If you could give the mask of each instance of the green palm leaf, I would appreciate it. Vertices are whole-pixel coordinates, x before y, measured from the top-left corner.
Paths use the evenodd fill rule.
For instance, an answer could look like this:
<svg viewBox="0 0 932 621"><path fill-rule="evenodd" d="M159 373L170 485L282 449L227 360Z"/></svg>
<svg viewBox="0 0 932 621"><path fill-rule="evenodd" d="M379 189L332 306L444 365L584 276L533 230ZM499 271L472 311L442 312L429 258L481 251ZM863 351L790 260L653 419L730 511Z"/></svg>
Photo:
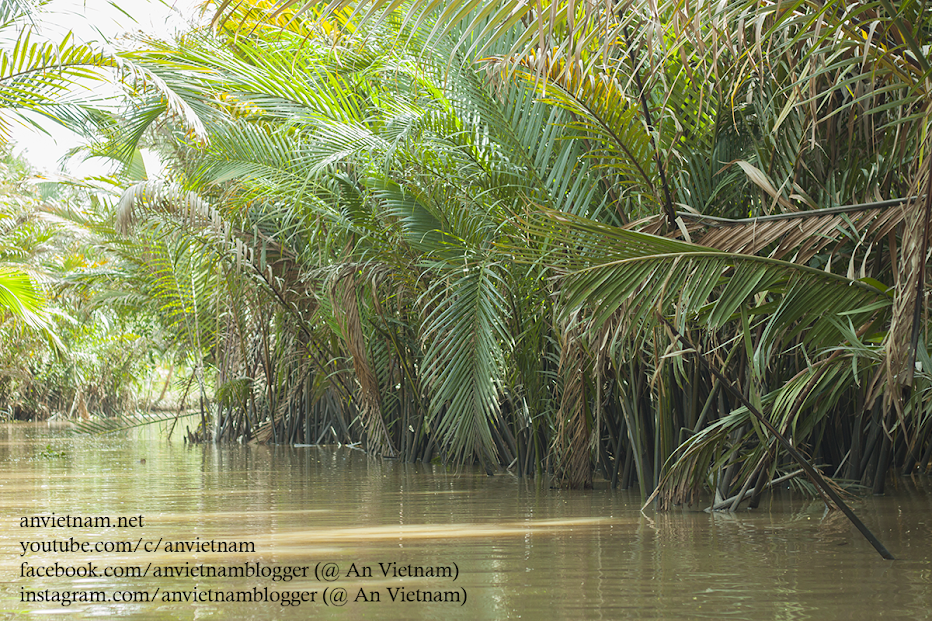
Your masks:
<svg viewBox="0 0 932 621"><path fill-rule="evenodd" d="M891 303L887 293L871 284L809 267L759 256L725 252L611 226L567 214L545 211L539 216L528 220L524 228L538 239L547 240L550 259L562 269L561 288L567 310L587 306L593 309L595 326L600 326L620 309L625 307L625 324L630 331L643 334L656 325L655 312L674 313L680 322L695 320L711 330L719 329L758 295L774 296L779 303L767 326L767 335L772 338L791 337L804 332L807 342L823 345L837 341L839 334L831 320L837 313L848 312L854 325L859 325ZM511 249L519 256L529 259L535 255L525 250Z"/></svg>
<svg viewBox="0 0 932 621"><path fill-rule="evenodd" d="M7 266L0 266L0 308L5 308L21 319L32 328L41 329L47 327L47 323L41 315L43 304L43 297L36 287L32 279L24 272Z"/></svg>
<svg viewBox="0 0 932 621"><path fill-rule="evenodd" d="M434 417L446 406L438 430L454 455L467 456L484 449L490 456L497 453L490 430L490 422L499 410L503 371L503 345L510 342L507 326L506 284L492 264L481 264L465 270L462 276L442 281L426 294L426 302L430 310L423 328L423 338L426 344L423 373L431 390L431 412Z"/></svg>

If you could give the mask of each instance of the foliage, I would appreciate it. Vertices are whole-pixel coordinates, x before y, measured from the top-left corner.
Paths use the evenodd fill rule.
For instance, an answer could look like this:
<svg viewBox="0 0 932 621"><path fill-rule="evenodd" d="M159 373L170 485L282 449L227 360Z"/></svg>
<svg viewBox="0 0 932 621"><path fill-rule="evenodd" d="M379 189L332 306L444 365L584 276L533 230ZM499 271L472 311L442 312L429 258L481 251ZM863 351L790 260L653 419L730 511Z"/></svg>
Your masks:
<svg viewBox="0 0 932 621"><path fill-rule="evenodd" d="M254 439L281 442L362 441L372 454L516 468L521 474L549 471L573 488L591 485L596 468L614 485L638 483L644 496L659 486L665 503L693 501L703 489L742 500L791 467L769 436L667 332L657 317L667 317L796 444L833 475L881 486L890 464L926 467L931 451L925 359L929 204L913 198L928 195L928 13L909 3L671 3L331 2L219 2L213 29L132 53L136 75L158 76L185 122L166 114L166 96L130 86L126 109L110 119L97 150L124 163L122 200L85 221L120 260L122 292L110 294L155 316L190 364L204 407L195 440ZM163 179L145 178L132 163L140 145L158 149L167 165Z"/></svg>
<svg viewBox="0 0 932 621"><path fill-rule="evenodd" d="M43 305L34 311L37 321L30 323L16 313L5 313L0 322L0 346L6 355L0 366L0 408L6 415L20 419L43 418L56 414L88 417L88 412L113 413L135 406L139 394L145 390L150 365L159 360L158 352L164 350L157 324L149 317L100 304L106 292L89 281L88 275L112 268L113 257L96 248L83 230L65 227L61 221L51 215L52 206L86 202L88 197L40 181L24 161L6 154L2 162L3 207L0 218L6 225L0 238L0 262L17 272L36 300L41 299Z"/></svg>

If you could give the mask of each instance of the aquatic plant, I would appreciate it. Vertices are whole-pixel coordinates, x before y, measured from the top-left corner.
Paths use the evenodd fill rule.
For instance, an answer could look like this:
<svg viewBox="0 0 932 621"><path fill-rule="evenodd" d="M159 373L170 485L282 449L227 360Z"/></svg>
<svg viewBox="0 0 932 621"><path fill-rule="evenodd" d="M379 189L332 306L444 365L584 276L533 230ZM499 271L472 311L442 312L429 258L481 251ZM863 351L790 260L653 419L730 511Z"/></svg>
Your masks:
<svg viewBox="0 0 932 621"><path fill-rule="evenodd" d="M614 486L638 484L644 497L659 487L663 504L691 502L703 491L756 503L768 482L796 468L777 443L667 331L661 317L689 337L771 422L828 475L882 488L890 465L926 469L931 458L926 304L930 198L927 130L929 14L910 4L778 3L516 3L469 1L443 3L221 2L212 32L193 32L173 43L149 42L132 60L165 83L203 127L207 142L175 122L158 93L136 93L99 148L130 166L141 137L160 150L167 166L164 177L130 179L103 238L133 266L130 282L185 347L203 413L196 439L313 443L362 442L373 455L510 468L523 475L550 472L570 487L590 486L597 471Z"/></svg>

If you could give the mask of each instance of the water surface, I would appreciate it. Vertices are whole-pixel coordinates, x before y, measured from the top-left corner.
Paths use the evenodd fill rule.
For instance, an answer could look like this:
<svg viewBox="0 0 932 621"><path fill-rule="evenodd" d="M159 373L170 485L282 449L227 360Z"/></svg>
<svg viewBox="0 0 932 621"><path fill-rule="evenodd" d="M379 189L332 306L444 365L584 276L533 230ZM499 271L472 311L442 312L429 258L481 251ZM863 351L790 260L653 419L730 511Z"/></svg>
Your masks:
<svg viewBox="0 0 932 621"><path fill-rule="evenodd" d="M373 460L347 447L187 446L149 434L98 438L74 437L66 430L45 425L0 425L0 544L5 560L0 570L0 613L11 618L96 618L106 616L145 619L305 619L313 617L364 619L761 619L788 620L929 619L932 614L932 498L928 478L899 479L884 498L858 498L853 509L899 560L885 562L839 512L825 514L821 504L784 492L766 498L758 510L710 515L696 508L665 513L641 510L638 492L552 490L539 482L465 469L455 473L440 466ZM53 517L143 517L143 527L21 527L22 517ZM202 565L234 573L248 567L272 573L267 577L154 576ZM108 601L59 604L23 600L45 592L103 593ZM287 599L296 592L315 599L299 603L191 601L199 597L245 597L237 592ZM29 569L57 564L73 572L92 566L96 575L23 577ZM34 551L22 554L22 542L39 550L56 542L88 542L89 552ZM138 547L128 551L93 551L94 545L125 541ZM337 571L333 581L314 578L315 569ZM347 602L324 601L343 588ZM105 567L123 577L102 576ZM452 601L416 601L438 597Z"/></svg>

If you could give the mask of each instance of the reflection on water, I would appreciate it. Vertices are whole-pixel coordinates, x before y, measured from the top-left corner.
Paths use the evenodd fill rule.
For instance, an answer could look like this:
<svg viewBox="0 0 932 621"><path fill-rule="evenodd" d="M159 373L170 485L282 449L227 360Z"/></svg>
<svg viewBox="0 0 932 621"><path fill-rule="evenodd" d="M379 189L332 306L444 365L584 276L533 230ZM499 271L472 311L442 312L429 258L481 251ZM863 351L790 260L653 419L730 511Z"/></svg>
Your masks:
<svg viewBox="0 0 932 621"><path fill-rule="evenodd" d="M508 475L490 477L475 471L447 472L444 467L371 460L358 451L333 447L186 446L151 437L76 438L48 426L0 425L0 537L5 560L0 577L0 614L15 617L55 613L80 618L116 616L144 619L267 618L304 619L314 616L357 619L516 618L867 620L893 618L927 620L932 612L932 495L927 477L898 481L884 498L862 498L854 509L899 560L883 561L840 513L825 514L821 505L789 496L766 500L758 511L710 515L697 510L641 514L637 492L560 491ZM300 604L164 601L165 593L254 590L317 592L315 601ZM143 528L20 528L23 516L51 516L144 516ZM146 592L153 601L56 604L22 602L24 591ZM153 568L201 567L226 568L298 568L290 581L259 577L154 576ZM68 541L70 537L94 545L125 541L142 546L130 551L40 552L23 555L21 541ZM24 562L35 566L97 566L97 575L73 577L21 577ZM418 593L466 593L466 605L398 600ZM350 599L343 608L322 604L323 591L342 586ZM206 542L253 545L253 552L212 552ZM338 581L318 581L313 572L329 562L340 569ZM145 577L99 576L104 566L128 573L149 567ZM165 544L180 546L201 544L200 551L168 551ZM442 577L446 568L456 567L456 580Z"/></svg>

